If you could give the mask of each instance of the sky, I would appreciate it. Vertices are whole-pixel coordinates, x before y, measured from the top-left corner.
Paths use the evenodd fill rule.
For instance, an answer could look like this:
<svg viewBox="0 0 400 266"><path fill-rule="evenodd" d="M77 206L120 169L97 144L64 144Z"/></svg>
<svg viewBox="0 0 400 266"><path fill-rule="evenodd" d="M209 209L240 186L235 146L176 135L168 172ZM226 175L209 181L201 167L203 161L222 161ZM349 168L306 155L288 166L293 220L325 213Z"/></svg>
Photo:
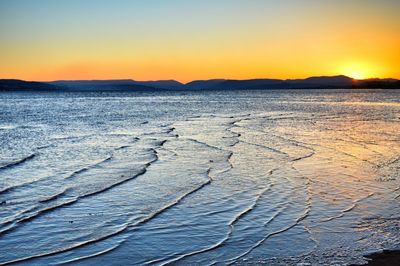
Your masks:
<svg viewBox="0 0 400 266"><path fill-rule="evenodd" d="M0 78L14 78L28 80L46 81L64 79L128 79L145 80L174 79L184 82L199 79L225 78L234 79L269 78L303 78L311 76L344 74L356 78L391 77L400 79L400 0L319 0L111 0L0 0Z"/></svg>

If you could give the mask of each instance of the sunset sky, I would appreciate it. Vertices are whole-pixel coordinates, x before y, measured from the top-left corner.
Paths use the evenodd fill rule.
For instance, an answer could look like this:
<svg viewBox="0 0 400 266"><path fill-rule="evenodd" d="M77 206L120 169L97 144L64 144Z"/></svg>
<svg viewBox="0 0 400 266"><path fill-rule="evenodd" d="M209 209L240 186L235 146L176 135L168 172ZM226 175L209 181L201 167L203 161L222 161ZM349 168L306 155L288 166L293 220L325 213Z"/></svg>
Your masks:
<svg viewBox="0 0 400 266"><path fill-rule="evenodd" d="M301 78L316 75L328 75L345 74L355 78L384 77L400 78L400 0L338 0L334 1L296 0L95 0L0 0L0 78L13 78L45 81L61 79L107 79L130 78L138 80L161 79L174 79L185 82L196 79L227 78L240 79L269 77L274 78Z"/></svg>

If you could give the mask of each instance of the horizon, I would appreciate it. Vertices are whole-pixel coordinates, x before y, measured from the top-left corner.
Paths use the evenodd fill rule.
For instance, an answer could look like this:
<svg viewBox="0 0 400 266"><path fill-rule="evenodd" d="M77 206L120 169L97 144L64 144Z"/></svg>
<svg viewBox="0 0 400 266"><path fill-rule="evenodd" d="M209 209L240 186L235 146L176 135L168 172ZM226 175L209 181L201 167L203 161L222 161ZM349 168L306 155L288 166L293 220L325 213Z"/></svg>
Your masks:
<svg viewBox="0 0 400 266"><path fill-rule="evenodd" d="M390 77L386 77L382 78L378 77L374 77L361 79L357 79L343 74L339 74L337 75L330 75L332 76L324 75L319 75L311 76L300 78L286 78L282 79L271 77L258 77L247 79L236 79L224 78L202 79L197 79L191 80L184 82L174 79L156 79L144 80L131 78L99 79L68 79L46 80L26 80L15 78L0 78L0 80L19 80L27 82L35 82L48 83L66 81L64 82L77 81L120 81L127 80L125 81L146 82L172 81L177 82L183 84L181 85L186 85L192 82L199 81L222 80L228 81L231 80L236 81L259 80L279 80L286 81L301 80L305 80L311 78L323 78L342 77L351 79L356 82L358 81L375 80L389 80L391 79L396 80L400 79Z"/></svg>
<svg viewBox="0 0 400 266"><path fill-rule="evenodd" d="M238 0L202 1L191 1L173 0L167 2L158 0L144 1L93 1L59 1L39 0L34 2L25 0L0 0L0 56L2 60L0 67L0 78L8 78L46 82L50 80L107 80L114 79L159 80L171 79L184 83L196 80L223 79L255 79L266 76L282 79L300 79L312 76L328 76L345 75L355 79L382 78L400 78L400 56L397 51L400 46L400 22L396 11L400 9L400 2L391 0L379 1L361 1L357 0L331 3L306 0L299 1L287 0L278 2L257 0L247 1Z"/></svg>

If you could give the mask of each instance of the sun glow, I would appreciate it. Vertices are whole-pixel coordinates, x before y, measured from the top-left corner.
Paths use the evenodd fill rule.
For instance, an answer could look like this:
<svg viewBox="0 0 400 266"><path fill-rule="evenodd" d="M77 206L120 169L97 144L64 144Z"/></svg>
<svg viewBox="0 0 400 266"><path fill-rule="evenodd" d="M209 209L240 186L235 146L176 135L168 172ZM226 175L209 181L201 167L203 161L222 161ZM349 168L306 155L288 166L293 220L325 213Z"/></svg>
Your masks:
<svg viewBox="0 0 400 266"><path fill-rule="evenodd" d="M360 64L348 64L343 67L340 71L340 73L342 73L347 76L357 80L365 79L370 78L377 75L376 70L376 69L371 66L364 64L358 63Z"/></svg>
<svg viewBox="0 0 400 266"><path fill-rule="evenodd" d="M352 71L348 73L347 72L347 76L351 77L351 78L359 80L364 79L366 78L365 73L364 75L361 71L357 71L356 70Z"/></svg>

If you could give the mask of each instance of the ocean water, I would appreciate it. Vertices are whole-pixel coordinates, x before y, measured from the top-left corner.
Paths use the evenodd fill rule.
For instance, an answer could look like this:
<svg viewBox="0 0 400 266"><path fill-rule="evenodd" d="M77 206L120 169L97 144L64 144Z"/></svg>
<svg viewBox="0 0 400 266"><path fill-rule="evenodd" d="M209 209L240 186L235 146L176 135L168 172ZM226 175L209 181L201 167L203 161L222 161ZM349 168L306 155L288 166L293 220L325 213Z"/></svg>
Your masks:
<svg viewBox="0 0 400 266"><path fill-rule="evenodd" d="M400 248L400 90L301 90L297 91L251 91L120 93L0 93L0 264L15 263L22 265L167 265L219 265L240 264L295 265L299 263L344 265L363 262L363 254L383 249Z"/></svg>

